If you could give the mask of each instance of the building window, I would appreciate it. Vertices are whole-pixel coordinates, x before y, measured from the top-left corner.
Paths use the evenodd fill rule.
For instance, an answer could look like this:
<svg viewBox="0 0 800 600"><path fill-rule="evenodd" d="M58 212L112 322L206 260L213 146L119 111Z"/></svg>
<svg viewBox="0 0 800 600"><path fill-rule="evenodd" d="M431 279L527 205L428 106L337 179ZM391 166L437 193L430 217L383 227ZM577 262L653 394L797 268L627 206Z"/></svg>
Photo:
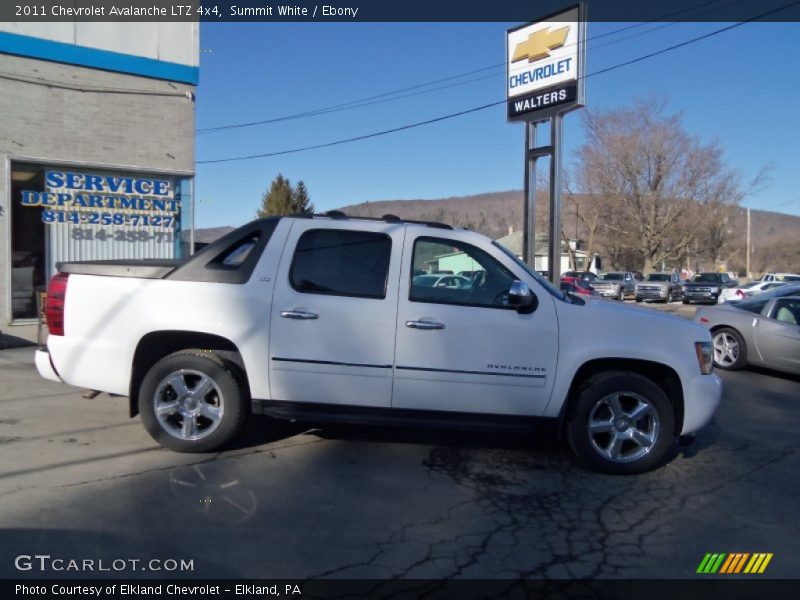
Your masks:
<svg viewBox="0 0 800 600"><path fill-rule="evenodd" d="M192 226L183 207L191 203L191 180L155 174L133 173L90 168L23 163L14 161L11 170L10 220L11 224L11 318L16 321L36 318L36 292L44 289L58 262L115 259L181 258L187 245L186 228Z"/></svg>

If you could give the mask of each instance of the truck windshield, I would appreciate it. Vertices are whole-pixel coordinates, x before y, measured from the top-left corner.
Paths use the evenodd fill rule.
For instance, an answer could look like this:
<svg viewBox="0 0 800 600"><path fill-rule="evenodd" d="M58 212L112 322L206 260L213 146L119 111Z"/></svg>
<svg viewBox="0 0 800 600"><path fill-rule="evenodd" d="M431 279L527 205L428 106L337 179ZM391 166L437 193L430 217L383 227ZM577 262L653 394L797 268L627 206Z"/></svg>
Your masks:
<svg viewBox="0 0 800 600"><path fill-rule="evenodd" d="M721 280L721 276L716 273L701 273L694 275L691 282L701 282L716 283Z"/></svg>
<svg viewBox="0 0 800 600"><path fill-rule="evenodd" d="M669 274L655 273L649 274L644 278L644 281L663 282L670 281L671 277Z"/></svg>
<svg viewBox="0 0 800 600"><path fill-rule="evenodd" d="M532 277L550 293L550 294L563 301L569 301L567 295L557 288L548 280L543 277L515 255L512 251L508 249L497 241L492 241L492 244L513 260L518 265L528 274Z"/></svg>
<svg viewBox="0 0 800 600"><path fill-rule="evenodd" d="M621 281L624 277L624 273L607 273L600 276L599 279L605 281Z"/></svg>

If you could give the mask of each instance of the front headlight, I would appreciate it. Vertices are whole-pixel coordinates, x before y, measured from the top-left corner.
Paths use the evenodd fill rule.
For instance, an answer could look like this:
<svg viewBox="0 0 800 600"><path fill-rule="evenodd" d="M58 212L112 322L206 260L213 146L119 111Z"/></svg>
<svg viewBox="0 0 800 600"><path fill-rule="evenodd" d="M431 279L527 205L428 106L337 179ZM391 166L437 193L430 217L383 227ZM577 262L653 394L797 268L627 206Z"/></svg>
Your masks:
<svg viewBox="0 0 800 600"><path fill-rule="evenodd" d="M684 285L682 285L681 288L682 291L685 292L687 291L687 287Z"/></svg>
<svg viewBox="0 0 800 600"><path fill-rule="evenodd" d="M696 354L701 373L704 375L712 374L713 370L713 349L711 341L707 342L695 342Z"/></svg>
<svg viewBox="0 0 800 600"><path fill-rule="evenodd" d="M719 293L720 289L721 288L716 287L712 287L711 290L712 293Z"/></svg>

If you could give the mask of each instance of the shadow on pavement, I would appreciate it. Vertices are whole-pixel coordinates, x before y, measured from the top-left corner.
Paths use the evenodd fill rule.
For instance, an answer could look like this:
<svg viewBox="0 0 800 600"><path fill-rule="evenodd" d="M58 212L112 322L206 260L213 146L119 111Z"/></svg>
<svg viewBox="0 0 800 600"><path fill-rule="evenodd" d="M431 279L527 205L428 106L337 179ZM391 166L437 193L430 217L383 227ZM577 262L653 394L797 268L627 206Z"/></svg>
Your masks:
<svg viewBox="0 0 800 600"><path fill-rule="evenodd" d="M0 332L0 350L10 349L14 348L33 347L37 345L37 344L29 340Z"/></svg>

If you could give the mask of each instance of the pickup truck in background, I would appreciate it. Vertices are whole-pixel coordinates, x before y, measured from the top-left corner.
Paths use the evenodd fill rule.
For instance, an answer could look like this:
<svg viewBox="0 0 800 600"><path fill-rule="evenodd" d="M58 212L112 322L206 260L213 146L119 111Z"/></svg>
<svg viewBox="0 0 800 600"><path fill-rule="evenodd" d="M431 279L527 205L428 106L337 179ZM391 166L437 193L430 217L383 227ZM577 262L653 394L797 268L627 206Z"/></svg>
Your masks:
<svg viewBox="0 0 800 600"><path fill-rule="evenodd" d="M738 287L738 281L731 279L727 273L711 272L704 272L696 274L682 286L683 303L688 304L692 302L700 302L708 304L717 304L723 290Z"/></svg>
<svg viewBox="0 0 800 600"><path fill-rule="evenodd" d="M591 285L597 291L600 296L607 297L622 301L629 296L635 297L636 291L636 280L632 272L608 272L600 275Z"/></svg>
<svg viewBox="0 0 800 600"><path fill-rule="evenodd" d="M556 425L577 456L590 467L610 473L639 473L667 461L679 435L695 432L711 419L720 400L721 382L713 372L711 337L705 328L683 319L644 309L563 294L499 244L482 235L436 223L408 222L389 215L381 219L349 218L338 212L324 216L265 218L239 228L183 261L102 261L60 264L51 282L46 307L50 335L46 347L36 352L37 369L47 379L130 397L130 416L140 415L146 430L163 446L181 452L212 452L232 440L250 412L299 421L528 430L545 418ZM471 283L457 286L414 285L415 275L457 262L471 265Z"/></svg>
<svg viewBox="0 0 800 600"><path fill-rule="evenodd" d="M682 299L682 284L676 272L657 272L647 274L641 281L637 282L635 290L635 298L636 302L652 300L653 301L670 302L676 299Z"/></svg>

